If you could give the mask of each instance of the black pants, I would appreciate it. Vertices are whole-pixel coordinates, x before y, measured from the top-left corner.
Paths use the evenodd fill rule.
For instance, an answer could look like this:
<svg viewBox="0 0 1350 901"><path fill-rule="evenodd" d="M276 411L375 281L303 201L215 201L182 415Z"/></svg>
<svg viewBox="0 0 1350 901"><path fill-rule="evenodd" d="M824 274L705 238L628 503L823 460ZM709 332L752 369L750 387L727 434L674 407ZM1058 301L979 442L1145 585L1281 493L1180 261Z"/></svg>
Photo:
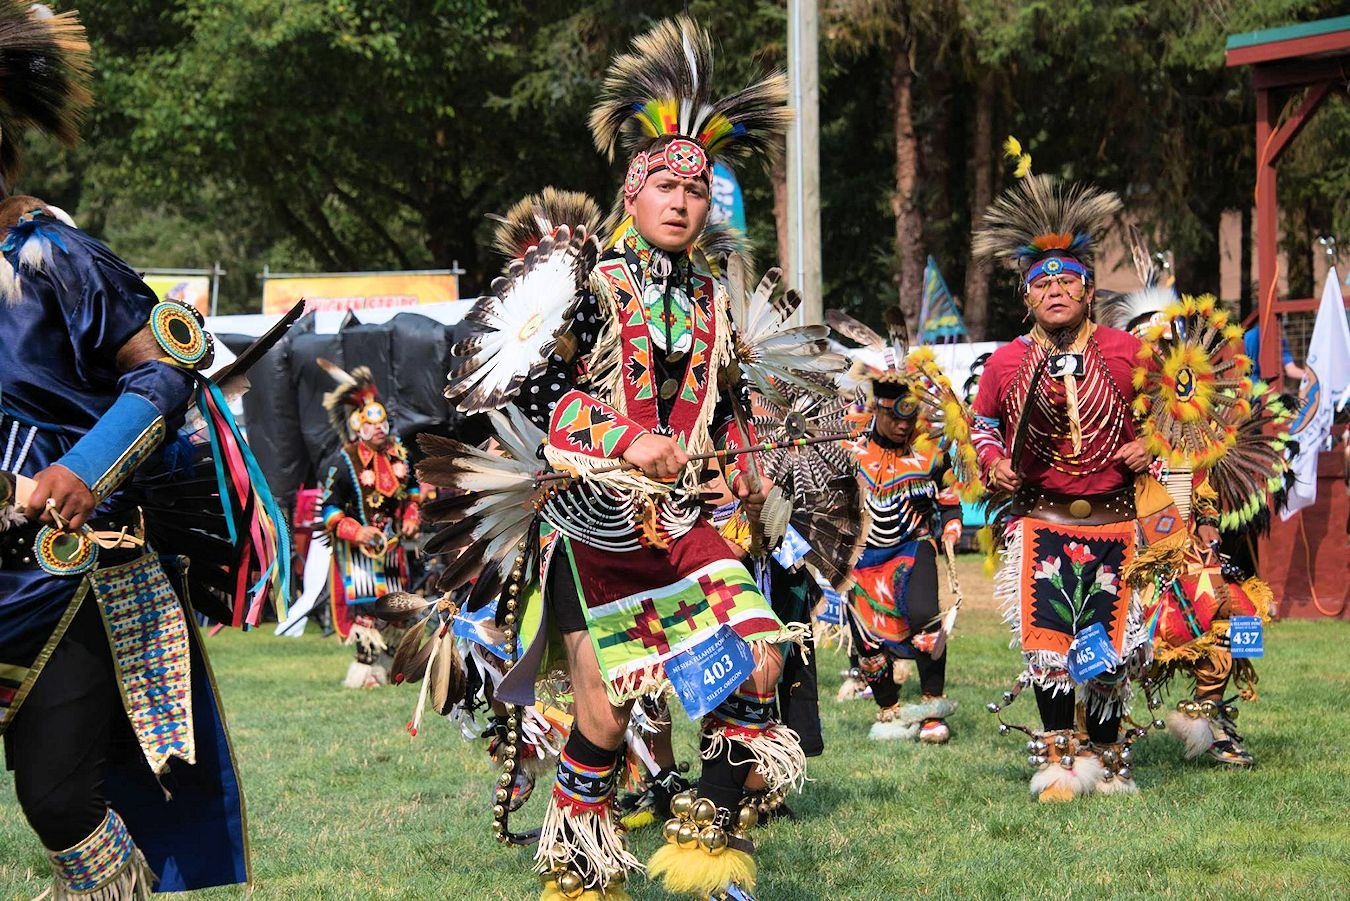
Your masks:
<svg viewBox="0 0 1350 901"><path fill-rule="evenodd" d="M910 574L905 596L908 618L915 635L937 631L941 627L936 552L932 543L924 542L918 545L913 568ZM914 659L918 673L921 693L925 696L940 696L944 694L947 653L935 660L926 652L915 649ZM880 707L889 707L898 702L899 689L891 675L891 667L886 667L880 680L868 680L873 690L873 696ZM854 642L860 656L871 657L885 652L881 646L868 643L859 632L855 624L851 626Z"/></svg>
<svg viewBox="0 0 1350 901"><path fill-rule="evenodd" d="M1046 731L1074 729L1076 697L1075 692L1054 694L1048 689L1036 687L1035 694L1043 726ZM1113 743L1119 741L1121 717L1116 716L1099 723L1094 717L1088 716L1086 726L1086 730L1091 741L1098 743Z"/></svg>
<svg viewBox="0 0 1350 901"><path fill-rule="evenodd" d="M8 766L14 771L16 795L27 820L47 850L63 851L85 839L100 825L107 811L103 780L115 742L134 741L117 685L108 639L94 600L86 597L4 736Z"/></svg>

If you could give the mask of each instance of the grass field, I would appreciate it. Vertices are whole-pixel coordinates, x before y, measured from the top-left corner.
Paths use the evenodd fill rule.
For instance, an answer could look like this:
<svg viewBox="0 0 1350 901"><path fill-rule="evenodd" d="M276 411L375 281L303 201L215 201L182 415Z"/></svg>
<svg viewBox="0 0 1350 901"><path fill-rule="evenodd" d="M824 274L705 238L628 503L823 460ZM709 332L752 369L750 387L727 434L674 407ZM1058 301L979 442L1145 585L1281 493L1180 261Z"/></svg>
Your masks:
<svg viewBox="0 0 1350 901"><path fill-rule="evenodd" d="M998 697L1020 666L989 603L989 582L968 557L961 564L968 603L950 650L949 693L961 702L949 747L872 743L865 737L875 709L871 702L834 702L844 658L832 649L821 653L826 754L812 762L806 793L790 801L800 818L759 830L760 901L905 898L1350 897L1350 625L1338 622L1280 622L1269 627L1258 702L1244 706L1240 723L1259 762L1251 772L1230 772L1204 762L1183 762L1174 742L1160 732L1135 745L1139 797L1096 797L1065 806L1039 806L1027 798L1024 738L1000 737L983 704ZM481 744L466 744L446 722L428 722L417 740L403 730L416 696L409 687L350 693L338 687L350 655L331 638L278 639L264 629L251 635L224 633L209 641L247 791L257 898L530 899L536 891L526 851L503 849L492 840L487 802L491 778ZM31 898L47 886L45 857L17 809L9 779L0 788L0 898ZM657 829L634 834L635 852L643 859L658 845ZM1034 704L1028 695L1009 710L1010 721L1033 722ZM638 900L670 897L639 877L630 887ZM692 758L694 728L678 722L677 748ZM512 824L537 823L544 789ZM241 888L201 892L203 898L240 897Z"/></svg>

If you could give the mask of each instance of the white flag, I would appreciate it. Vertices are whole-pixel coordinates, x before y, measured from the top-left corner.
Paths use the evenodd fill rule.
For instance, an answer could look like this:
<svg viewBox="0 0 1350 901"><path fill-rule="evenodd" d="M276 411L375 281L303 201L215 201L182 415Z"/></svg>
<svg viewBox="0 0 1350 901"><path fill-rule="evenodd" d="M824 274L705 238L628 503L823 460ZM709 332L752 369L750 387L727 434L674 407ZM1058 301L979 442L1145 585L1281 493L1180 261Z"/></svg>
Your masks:
<svg viewBox="0 0 1350 901"><path fill-rule="evenodd" d="M1331 430L1337 400L1343 398L1350 386L1350 329L1336 270L1333 265L1328 273L1309 347L1303 383L1306 387L1307 410L1291 427L1291 435L1300 447L1291 465L1297 482L1290 492L1281 517L1286 521L1301 509L1314 503L1316 496L1316 479L1318 455Z"/></svg>

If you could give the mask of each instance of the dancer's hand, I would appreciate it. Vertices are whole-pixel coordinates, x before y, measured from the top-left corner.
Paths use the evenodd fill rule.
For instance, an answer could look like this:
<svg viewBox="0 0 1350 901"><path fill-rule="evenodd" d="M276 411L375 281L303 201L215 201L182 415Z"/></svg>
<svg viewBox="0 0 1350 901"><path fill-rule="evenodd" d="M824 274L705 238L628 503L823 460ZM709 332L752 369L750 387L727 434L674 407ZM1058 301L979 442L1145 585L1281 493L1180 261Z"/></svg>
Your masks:
<svg viewBox="0 0 1350 901"><path fill-rule="evenodd" d="M733 491L744 506L752 522L757 522L762 512L763 507L768 494L773 487L773 481L761 476L759 491L753 491L746 482L743 475L738 474L732 487Z"/></svg>
<svg viewBox="0 0 1350 901"><path fill-rule="evenodd" d="M1007 491L1014 491L1021 487L1022 479L1013 468L1011 461L1007 458L1002 458L991 467L989 473L990 481L996 488Z"/></svg>
<svg viewBox="0 0 1350 901"><path fill-rule="evenodd" d="M27 515L30 519L39 518L42 522L71 530L77 529L84 524L96 505L94 497L82 480L70 470L59 464L54 464L44 469L34 477L32 490L27 502Z"/></svg>
<svg viewBox="0 0 1350 901"><path fill-rule="evenodd" d="M677 478L690 458L673 438L665 436L648 433L635 440L622 455L622 459L635 466L650 478L660 481L668 481Z"/></svg>
<svg viewBox="0 0 1350 901"><path fill-rule="evenodd" d="M1218 529L1213 525L1207 523L1196 526L1196 535L1201 546L1200 550L1204 558L1210 562L1217 562L1217 547L1220 541L1220 534Z"/></svg>
<svg viewBox="0 0 1350 901"><path fill-rule="evenodd" d="M1122 462L1135 473L1141 473L1147 470L1152 460L1152 456L1147 450L1142 441L1136 439L1121 446L1114 455L1113 459Z"/></svg>
<svg viewBox="0 0 1350 901"><path fill-rule="evenodd" d="M371 526L363 526L356 536L356 542L366 546L372 550L377 551L383 551L387 544L385 535L383 531Z"/></svg>

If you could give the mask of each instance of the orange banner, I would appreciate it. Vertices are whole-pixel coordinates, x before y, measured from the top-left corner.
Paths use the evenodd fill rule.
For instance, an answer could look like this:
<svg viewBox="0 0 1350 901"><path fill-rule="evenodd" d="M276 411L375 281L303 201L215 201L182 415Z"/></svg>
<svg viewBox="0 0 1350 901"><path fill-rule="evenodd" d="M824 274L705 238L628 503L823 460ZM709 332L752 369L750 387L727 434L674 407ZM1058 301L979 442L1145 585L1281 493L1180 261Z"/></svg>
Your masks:
<svg viewBox="0 0 1350 901"><path fill-rule="evenodd" d="M457 275L450 273L392 273L349 275L344 274L270 278L264 281L263 314L282 314L302 298L307 300L306 311L352 310L397 307L409 307L459 300Z"/></svg>

